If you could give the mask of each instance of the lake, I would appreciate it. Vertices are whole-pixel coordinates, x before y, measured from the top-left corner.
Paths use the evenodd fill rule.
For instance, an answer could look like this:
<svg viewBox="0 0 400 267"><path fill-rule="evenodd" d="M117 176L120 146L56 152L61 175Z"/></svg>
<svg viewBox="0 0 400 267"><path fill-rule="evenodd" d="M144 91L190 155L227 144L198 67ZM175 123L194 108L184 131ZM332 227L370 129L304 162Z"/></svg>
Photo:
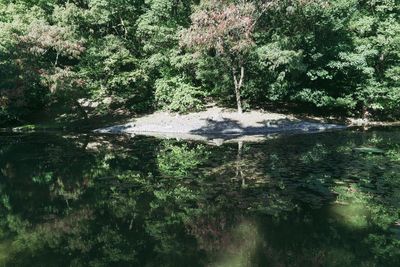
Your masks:
<svg viewBox="0 0 400 267"><path fill-rule="evenodd" d="M260 142L230 142L217 146L203 142L166 140L150 137L61 133L0 133L0 266L280 266L400 266L400 128L375 128L367 131L355 129L321 133L287 135Z"/></svg>

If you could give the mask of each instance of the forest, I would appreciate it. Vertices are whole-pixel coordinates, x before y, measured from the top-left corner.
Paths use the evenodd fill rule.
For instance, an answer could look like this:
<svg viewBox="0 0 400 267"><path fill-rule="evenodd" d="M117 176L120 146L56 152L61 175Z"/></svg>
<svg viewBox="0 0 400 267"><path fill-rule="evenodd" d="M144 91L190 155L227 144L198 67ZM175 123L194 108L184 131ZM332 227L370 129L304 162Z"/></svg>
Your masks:
<svg viewBox="0 0 400 267"><path fill-rule="evenodd" d="M285 110L334 116L370 117L382 120L394 120L400 116L400 1L394 0L135 0L0 0L0 124L7 125L29 123L34 114L50 114L83 119L94 116L127 112L134 114L163 110L185 113L201 109L210 102L242 111L253 109Z"/></svg>
<svg viewBox="0 0 400 267"><path fill-rule="evenodd" d="M55 266L59 267L144 266L243 267L400 266L400 0L0 0L0 266Z"/></svg>

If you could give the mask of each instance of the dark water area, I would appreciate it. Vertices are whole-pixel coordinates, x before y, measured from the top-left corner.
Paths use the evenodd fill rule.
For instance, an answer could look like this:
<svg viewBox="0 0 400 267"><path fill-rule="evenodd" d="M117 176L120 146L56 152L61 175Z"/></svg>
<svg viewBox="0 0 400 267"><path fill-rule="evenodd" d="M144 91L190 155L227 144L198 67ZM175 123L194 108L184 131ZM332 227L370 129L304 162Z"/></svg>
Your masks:
<svg viewBox="0 0 400 267"><path fill-rule="evenodd" d="M166 140L144 137L60 134L22 134L0 133L0 266L280 266L400 266L400 128L382 128L365 131L352 130L312 134L286 136L257 143L227 143L220 146L212 146L201 142Z"/></svg>

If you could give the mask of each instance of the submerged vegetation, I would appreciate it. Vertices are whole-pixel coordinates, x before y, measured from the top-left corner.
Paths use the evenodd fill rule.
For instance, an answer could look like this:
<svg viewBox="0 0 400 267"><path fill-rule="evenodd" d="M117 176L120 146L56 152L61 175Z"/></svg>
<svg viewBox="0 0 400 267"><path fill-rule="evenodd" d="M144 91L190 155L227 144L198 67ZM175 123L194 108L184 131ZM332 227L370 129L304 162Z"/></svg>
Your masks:
<svg viewBox="0 0 400 267"><path fill-rule="evenodd" d="M242 109L261 107L276 108L294 108L303 112L394 119L400 116L400 5L398 0L378 0L374 1L354 0L225 0L221 1L211 0L114 0L110 1L98 0L0 0L0 124L30 123L35 117L60 116L83 119L96 115L117 113L121 111L144 112L159 108L182 112L199 109L207 102L212 101Z"/></svg>

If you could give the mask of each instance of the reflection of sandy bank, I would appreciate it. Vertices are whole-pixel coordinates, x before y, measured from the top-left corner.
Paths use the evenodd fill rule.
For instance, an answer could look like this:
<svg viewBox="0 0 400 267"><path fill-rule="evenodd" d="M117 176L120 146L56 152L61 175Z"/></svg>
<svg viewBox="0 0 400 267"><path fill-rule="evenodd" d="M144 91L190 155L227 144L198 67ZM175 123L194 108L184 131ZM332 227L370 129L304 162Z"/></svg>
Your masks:
<svg viewBox="0 0 400 267"><path fill-rule="evenodd" d="M225 143L230 143L249 142L253 143L260 142L281 137L285 135L294 134L305 133L301 131L292 131L290 132L285 132L265 134L209 134L178 133L170 133L152 132L148 132L132 133L128 135L133 136L147 136L154 137L162 139L173 139L178 141L182 140L187 141L198 141L206 143L210 145L215 145L219 146ZM315 133L321 131L310 131L309 133Z"/></svg>
<svg viewBox="0 0 400 267"><path fill-rule="evenodd" d="M135 134L136 135L150 136L162 139L173 139L178 141L183 140L188 140L204 142L211 145L215 145L219 146L225 143L236 143L241 141L246 142L261 142L269 139L273 139L279 137L279 134L261 135L225 135L217 136L219 135L208 136L186 133L168 133L146 132Z"/></svg>

